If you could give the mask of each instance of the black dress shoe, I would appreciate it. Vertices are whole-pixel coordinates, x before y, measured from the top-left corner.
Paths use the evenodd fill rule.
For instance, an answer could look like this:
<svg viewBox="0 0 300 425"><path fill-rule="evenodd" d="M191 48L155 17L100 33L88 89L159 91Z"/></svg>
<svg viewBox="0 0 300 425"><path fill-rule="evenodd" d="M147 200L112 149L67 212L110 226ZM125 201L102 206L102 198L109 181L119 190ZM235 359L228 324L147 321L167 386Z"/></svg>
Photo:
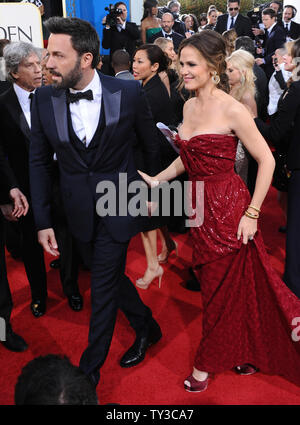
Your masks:
<svg viewBox="0 0 300 425"><path fill-rule="evenodd" d="M68 296L68 300L70 308L75 311L79 311L82 310L83 306L83 299L81 295L79 294L73 294Z"/></svg>
<svg viewBox="0 0 300 425"><path fill-rule="evenodd" d="M15 352L21 352L25 351L28 347L27 343L26 343L22 337L14 333L12 329L10 324L7 324L6 331L6 339L5 341L1 341L2 345L9 350Z"/></svg>
<svg viewBox="0 0 300 425"><path fill-rule="evenodd" d="M153 320L148 331L141 335L136 337L136 339L134 343L129 349L123 356L120 362L120 367L127 368L132 367L138 364L144 360L147 349L152 345L158 342L162 338L162 333L160 328L156 321Z"/></svg>
<svg viewBox="0 0 300 425"><path fill-rule="evenodd" d="M31 310L33 315L38 318L44 315L46 310L46 303L47 302L35 299L31 301Z"/></svg>
<svg viewBox="0 0 300 425"><path fill-rule="evenodd" d="M54 261L50 262L50 267L54 269L59 269L61 267L61 263L60 259L55 259L57 260L52 260Z"/></svg>

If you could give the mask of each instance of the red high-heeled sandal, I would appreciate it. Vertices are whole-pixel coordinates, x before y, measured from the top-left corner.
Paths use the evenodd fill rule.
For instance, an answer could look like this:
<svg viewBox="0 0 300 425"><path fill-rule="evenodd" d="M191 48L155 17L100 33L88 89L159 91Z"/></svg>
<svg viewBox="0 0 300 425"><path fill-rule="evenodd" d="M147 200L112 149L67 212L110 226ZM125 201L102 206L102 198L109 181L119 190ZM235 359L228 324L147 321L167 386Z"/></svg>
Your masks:
<svg viewBox="0 0 300 425"><path fill-rule="evenodd" d="M184 387L186 391L191 392L201 392L206 390L208 385L208 380L209 380L208 376L204 381L199 381L194 378L193 375L189 375L184 382Z"/></svg>

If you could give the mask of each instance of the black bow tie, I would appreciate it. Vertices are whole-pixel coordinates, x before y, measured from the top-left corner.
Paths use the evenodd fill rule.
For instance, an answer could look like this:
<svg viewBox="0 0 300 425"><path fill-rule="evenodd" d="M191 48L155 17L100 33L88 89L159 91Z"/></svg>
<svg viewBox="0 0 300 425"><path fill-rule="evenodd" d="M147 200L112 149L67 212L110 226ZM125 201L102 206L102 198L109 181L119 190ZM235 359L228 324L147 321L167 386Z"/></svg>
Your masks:
<svg viewBox="0 0 300 425"><path fill-rule="evenodd" d="M170 34L165 34L165 38L172 38L172 33Z"/></svg>
<svg viewBox="0 0 300 425"><path fill-rule="evenodd" d="M67 93L67 102L70 103L74 103L82 99L85 99L90 101L94 99L92 90L88 90L84 92L71 93Z"/></svg>

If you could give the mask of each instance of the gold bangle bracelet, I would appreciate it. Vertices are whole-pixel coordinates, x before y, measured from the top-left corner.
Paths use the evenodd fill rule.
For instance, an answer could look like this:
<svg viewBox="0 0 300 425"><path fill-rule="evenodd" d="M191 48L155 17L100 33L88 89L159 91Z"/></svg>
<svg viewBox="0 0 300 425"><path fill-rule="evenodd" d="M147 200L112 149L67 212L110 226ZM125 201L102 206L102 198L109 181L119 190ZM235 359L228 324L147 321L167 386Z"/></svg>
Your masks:
<svg viewBox="0 0 300 425"><path fill-rule="evenodd" d="M258 213L257 215L256 215L249 213L246 209L245 213L245 217L246 216L249 218L254 219L258 219L259 217Z"/></svg>
<svg viewBox="0 0 300 425"><path fill-rule="evenodd" d="M262 211L258 208L252 205L249 205L248 208L252 208L253 209L259 213Z"/></svg>
<svg viewBox="0 0 300 425"><path fill-rule="evenodd" d="M248 214L252 216L259 217L259 213L255 214L249 211L248 210L248 209L244 212L248 212L247 213Z"/></svg>

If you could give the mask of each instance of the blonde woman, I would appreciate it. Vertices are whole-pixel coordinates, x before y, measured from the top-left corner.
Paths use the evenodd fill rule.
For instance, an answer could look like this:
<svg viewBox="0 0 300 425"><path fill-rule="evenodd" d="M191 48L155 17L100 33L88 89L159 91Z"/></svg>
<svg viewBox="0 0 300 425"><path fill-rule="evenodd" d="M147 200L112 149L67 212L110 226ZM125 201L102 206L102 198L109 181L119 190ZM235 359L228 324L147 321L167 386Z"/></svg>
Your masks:
<svg viewBox="0 0 300 425"><path fill-rule="evenodd" d="M255 77L253 72L254 58L249 52L239 49L231 54L226 60L227 64L227 68L226 72L229 80L230 90L230 94L237 100L246 106L253 116L257 116L257 108L255 98ZM235 166L236 171L247 185L249 154L240 141L238 142Z"/></svg>
<svg viewBox="0 0 300 425"><path fill-rule="evenodd" d="M167 70L159 73L160 78L165 85L168 91L169 96L171 96L171 85L173 81L177 78L177 55L174 49L174 45L172 40L164 37L160 37L155 40L153 44L158 45L161 49L168 57L170 59L170 63Z"/></svg>

